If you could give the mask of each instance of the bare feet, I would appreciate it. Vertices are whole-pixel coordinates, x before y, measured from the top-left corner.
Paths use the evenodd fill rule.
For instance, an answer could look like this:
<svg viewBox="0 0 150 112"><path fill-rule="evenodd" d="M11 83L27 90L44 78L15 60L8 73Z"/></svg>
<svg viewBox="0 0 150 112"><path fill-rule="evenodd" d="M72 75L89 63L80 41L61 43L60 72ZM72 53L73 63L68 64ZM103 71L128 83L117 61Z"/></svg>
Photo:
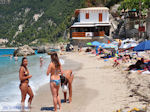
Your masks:
<svg viewBox="0 0 150 112"><path fill-rule="evenodd" d="M61 108L60 107L59 112L61 112Z"/></svg>
<svg viewBox="0 0 150 112"><path fill-rule="evenodd" d="M32 104L28 103L28 108L31 109L31 105Z"/></svg>
<svg viewBox="0 0 150 112"><path fill-rule="evenodd" d="M64 99L64 103L65 102L68 100Z"/></svg>
<svg viewBox="0 0 150 112"><path fill-rule="evenodd" d="M69 98L69 103L73 102L72 101L72 98L70 96Z"/></svg>
<svg viewBox="0 0 150 112"><path fill-rule="evenodd" d="M21 104L21 111L25 111L24 110L25 105L23 101Z"/></svg>

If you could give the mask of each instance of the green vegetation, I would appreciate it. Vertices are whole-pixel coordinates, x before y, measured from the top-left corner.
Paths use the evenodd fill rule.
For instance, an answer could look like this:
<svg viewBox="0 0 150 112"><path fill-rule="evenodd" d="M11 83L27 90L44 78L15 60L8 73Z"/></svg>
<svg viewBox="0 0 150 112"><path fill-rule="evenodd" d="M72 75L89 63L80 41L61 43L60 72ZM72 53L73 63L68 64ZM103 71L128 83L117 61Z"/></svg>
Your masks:
<svg viewBox="0 0 150 112"><path fill-rule="evenodd" d="M122 9L130 9L128 10L137 9L135 10L139 11L139 0L125 0L121 2L121 5L119 9L121 10ZM141 9L144 13L146 11L144 10L150 8L150 0L141 0Z"/></svg>
<svg viewBox="0 0 150 112"><path fill-rule="evenodd" d="M64 35L65 30L69 28L72 23L71 20L73 14L75 9L80 8L84 6L84 0L11 0L11 4L0 5L0 38L8 39L9 41L6 46L16 46L26 44L32 44L31 42L38 40L38 43L44 43L49 42L49 43L62 40L58 38L65 36ZM13 38L13 37L18 30L19 25L20 25L23 24L23 28L22 33L18 33L18 35L17 36ZM33 18L34 14L43 14L40 18L36 21L35 22ZM28 11L26 10L29 9Z"/></svg>

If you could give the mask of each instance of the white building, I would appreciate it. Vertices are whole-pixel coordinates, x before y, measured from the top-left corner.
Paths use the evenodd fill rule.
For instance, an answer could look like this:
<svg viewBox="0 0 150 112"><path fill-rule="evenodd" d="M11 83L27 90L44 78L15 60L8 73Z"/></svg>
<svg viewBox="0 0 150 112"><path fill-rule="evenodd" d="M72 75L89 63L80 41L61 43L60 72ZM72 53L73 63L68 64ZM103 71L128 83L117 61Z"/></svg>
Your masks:
<svg viewBox="0 0 150 112"><path fill-rule="evenodd" d="M104 38L105 35L109 36L110 31L110 27L111 25L109 19L109 9L106 7L89 7L91 8L87 8L77 9L75 12L75 23L71 26L70 31L70 37L75 43L75 41L79 43L80 40L80 42L82 41L87 42L97 40Z"/></svg>

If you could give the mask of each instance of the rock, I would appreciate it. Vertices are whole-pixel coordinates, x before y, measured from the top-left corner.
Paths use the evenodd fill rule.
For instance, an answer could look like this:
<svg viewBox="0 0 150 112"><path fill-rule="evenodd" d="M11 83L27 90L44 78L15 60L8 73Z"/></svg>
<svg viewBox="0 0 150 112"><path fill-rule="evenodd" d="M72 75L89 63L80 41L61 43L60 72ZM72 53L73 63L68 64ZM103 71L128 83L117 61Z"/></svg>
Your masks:
<svg viewBox="0 0 150 112"><path fill-rule="evenodd" d="M40 46L42 47L39 47L37 52L40 53L46 53L46 50L44 46Z"/></svg>
<svg viewBox="0 0 150 112"><path fill-rule="evenodd" d="M49 47L47 46L41 46L39 47L37 52L40 53L47 53L49 49Z"/></svg>
<svg viewBox="0 0 150 112"><path fill-rule="evenodd" d="M13 55L16 56L22 56L35 55L35 51L30 47L27 45L23 45L25 46L20 47L16 50L15 50Z"/></svg>

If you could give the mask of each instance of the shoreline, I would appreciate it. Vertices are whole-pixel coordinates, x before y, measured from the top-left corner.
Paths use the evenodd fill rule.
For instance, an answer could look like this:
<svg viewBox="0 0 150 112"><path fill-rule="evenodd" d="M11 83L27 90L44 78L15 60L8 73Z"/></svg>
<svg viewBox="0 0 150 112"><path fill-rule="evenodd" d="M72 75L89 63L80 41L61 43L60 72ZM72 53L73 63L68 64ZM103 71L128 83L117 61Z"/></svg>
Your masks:
<svg viewBox="0 0 150 112"><path fill-rule="evenodd" d="M72 103L64 103L63 100L63 96L61 88L59 92L62 104L62 111L65 112L112 112L121 109L128 111L134 108L142 108L145 106L144 102L138 100L138 96L134 96L133 94L128 87L127 83L126 74L124 73L119 69L112 68L112 59L110 59L106 62L103 60L98 60L96 56L92 54L87 54L82 52L80 53L76 52L72 52L64 55L63 54L64 59L69 61L64 61L66 62L64 63L69 65L64 65L65 69L73 69L74 76L73 87L73 94ZM49 83L39 88L36 95L33 100L33 105L32 103L33 108L31 110L32 112L37 111L53 111L53 103L52 96L50 90ZM74 62L79 64L73 64ZM72 66L71 64L72 61Z"/></svg>

